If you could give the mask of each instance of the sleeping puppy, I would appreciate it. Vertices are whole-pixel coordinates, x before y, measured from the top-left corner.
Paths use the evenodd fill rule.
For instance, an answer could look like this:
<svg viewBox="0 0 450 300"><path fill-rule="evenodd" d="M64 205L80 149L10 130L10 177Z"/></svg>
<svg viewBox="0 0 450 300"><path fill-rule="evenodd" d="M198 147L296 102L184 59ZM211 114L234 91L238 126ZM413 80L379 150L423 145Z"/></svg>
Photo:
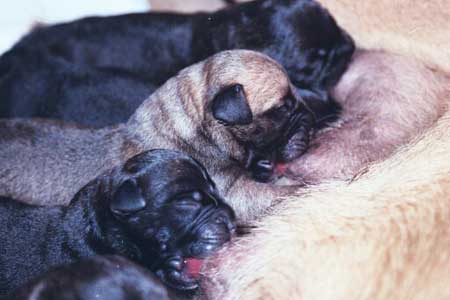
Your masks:
<svg viewBox="0 0 450 300"><path fill-rule="evenodd" d="M200 63L185 69L150 96L139 108L126 124L96 130L72 126L50 121L28 120L4 120L0 122L0 194L30 203L43 204L66 204L80 188L106 170L145 150L157 148L178 149L189 154L201 162L208 170L221 191L242 220L261 213L270 205L277 195L288 192L289 188L256 182L254 178L260 178L259 173L264 172L263 180L268 177L265 172L273 173L278 163L296 158L306 150L314 121L312 114L295 93L284 70L273 60L262 54L246 50L234 50L220 53ZM272 161L258 161L261 154L271 157Z"/></svg>
<svg viewBox="0 0 450 300"><path fill-rule="evenodd" d="M220 196L215 185L203 167L196 161L181 152L165 150L153 150L141 154L93 180L78 192L67 206L44 207L25 204L6 197L0 198L0 254L0 294L5 294L47 271L51 266L71 263L82 258L98 255L112 254L126 257L152 270L166 285L179 290L191 290L197 288L197 281L186 262L194 264L217 249L230 239L235 230L234 213Z"/></svg>
<svg viewBox="0 0 450 300"><path fill-rule="evenodd" d="M169 300L169 294L164 286L156 279L154 275L141 267L122 257L118 256L95 256L72 264L56 267L47 273L21 287L12 294L3 299L8 300L121 300L148 299Z"/></svg>
<svg viewBox="0 0 450 300"><path fill-rule="evenodd" d="M285 68L301 96L308 101L319 119L336 111L326 91L339 79L350 59L354 49L353 41L336 23L329 13L313 0L259 0L209 14L182 15L163 13L150 13L126 15L102 18L89 18L61 25L38 28L23 39L0 59L0 117L37 117L59 119L99 127L125 122L148 95L181 69L222 50L235 49L249 49L263 52L277 61Z"/></svg>

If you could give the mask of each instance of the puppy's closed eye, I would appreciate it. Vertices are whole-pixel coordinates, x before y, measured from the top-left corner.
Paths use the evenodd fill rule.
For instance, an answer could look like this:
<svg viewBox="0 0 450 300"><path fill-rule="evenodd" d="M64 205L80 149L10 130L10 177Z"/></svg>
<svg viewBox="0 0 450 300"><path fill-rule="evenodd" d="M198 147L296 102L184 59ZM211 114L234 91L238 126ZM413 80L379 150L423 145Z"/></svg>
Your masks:
<svg viewBox="0 0 450 300"><path fill-rule="evenodd" d="M196 192L181 195L176 198L174 202L176 209L185 210L196 210L201 208L202 204L202 202L201 202L203 198L200 192L194 191Z"/></svg>

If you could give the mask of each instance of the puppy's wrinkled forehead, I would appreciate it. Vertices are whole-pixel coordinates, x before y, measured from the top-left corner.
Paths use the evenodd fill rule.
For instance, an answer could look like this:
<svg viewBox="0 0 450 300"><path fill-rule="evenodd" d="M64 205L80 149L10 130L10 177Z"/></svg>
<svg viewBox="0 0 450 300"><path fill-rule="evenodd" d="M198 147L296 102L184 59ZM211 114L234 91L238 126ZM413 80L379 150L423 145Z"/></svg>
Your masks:
<svg viewBox="0 0 450 300"><path fill-rule="evenodd" d="M265 55L254 51L244 50L234 50L230 51L225 51L215 55L206 61L204 67L209 95L214 95L225 87L239 84L243 86L245 94L252 112L256 115L264 112L275 106L280 104L285 96L289 93L290 87L290 83L287 75L285 71L277 62Z"/></svg>

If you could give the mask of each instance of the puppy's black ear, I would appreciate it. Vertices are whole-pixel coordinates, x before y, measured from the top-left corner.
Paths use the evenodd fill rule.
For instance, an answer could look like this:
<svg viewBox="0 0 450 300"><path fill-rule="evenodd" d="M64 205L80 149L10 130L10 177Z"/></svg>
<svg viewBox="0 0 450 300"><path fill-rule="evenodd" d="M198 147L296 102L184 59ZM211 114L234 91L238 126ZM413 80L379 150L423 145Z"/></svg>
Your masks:
<svg viewBox="0 0 450 300"><path fill-rule="evenodd" d="M251 123L253 119L252 113L245 95L243 89L242 85L238 84L225 88L218 93L213 100L212 105L212 110L214 118L218 120L226 125L246 125Z"/></svg>
<svg viewBox="0 0 450 300"><path fill-rule="evenodd" d="M121 185L114 195L110 203L110 208L113 213L121 215L124 215L136 212L146 207L146 202L144 198L140 189L135 182L131 180L128 180L121 184Z"/></svg>

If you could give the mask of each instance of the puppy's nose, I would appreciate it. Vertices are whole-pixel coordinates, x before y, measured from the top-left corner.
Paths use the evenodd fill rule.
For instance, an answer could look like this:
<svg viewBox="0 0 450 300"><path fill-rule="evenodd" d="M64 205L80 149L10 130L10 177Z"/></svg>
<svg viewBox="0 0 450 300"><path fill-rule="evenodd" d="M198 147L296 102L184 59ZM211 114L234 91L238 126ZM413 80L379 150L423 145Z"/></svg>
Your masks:
<svg viewBox="0 0 450 300"><path fill-rule="evenodd" d="M274 172L274 165L271 160L263 159L262 159L257 161L252 169L252 173L253 179L259 182L266 182L270 181Z"/></svg>

